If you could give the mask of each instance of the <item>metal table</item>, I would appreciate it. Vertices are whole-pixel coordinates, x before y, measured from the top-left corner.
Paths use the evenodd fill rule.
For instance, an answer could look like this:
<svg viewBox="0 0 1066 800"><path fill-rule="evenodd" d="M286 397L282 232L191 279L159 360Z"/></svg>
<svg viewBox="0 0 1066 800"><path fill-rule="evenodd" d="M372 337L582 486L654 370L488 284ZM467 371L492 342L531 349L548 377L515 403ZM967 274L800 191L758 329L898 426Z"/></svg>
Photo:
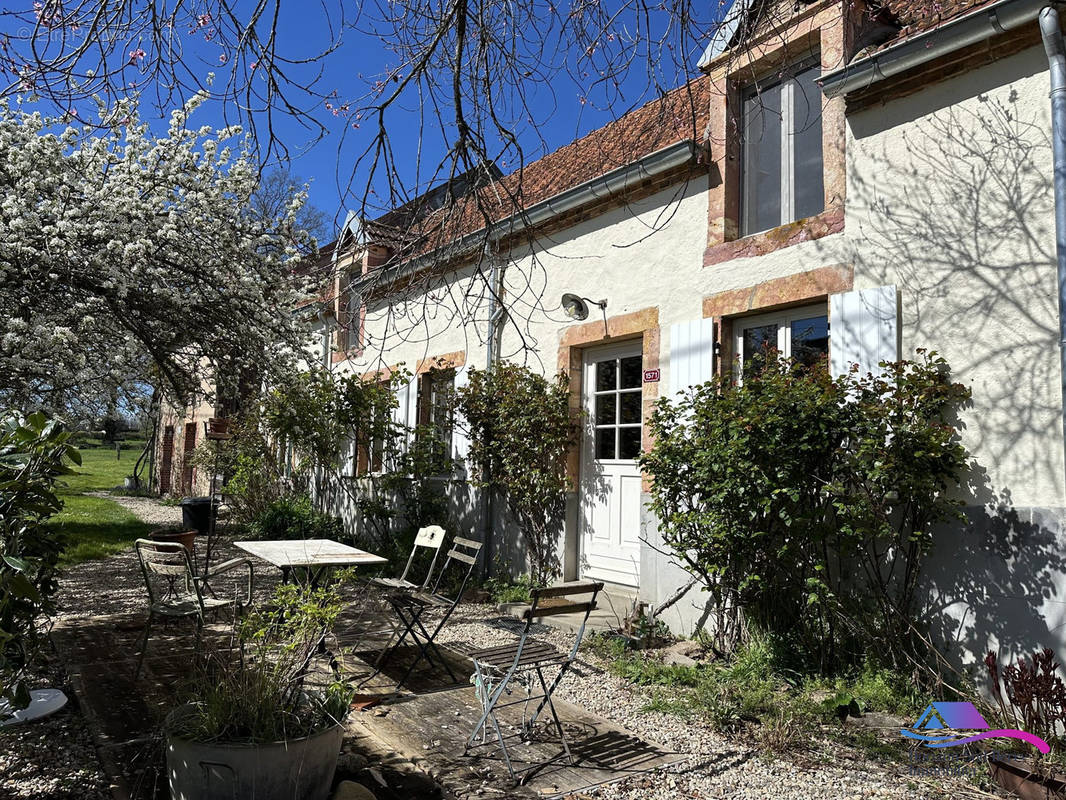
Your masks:
<svg viewBox="0 0 1066 800"><path fill-rule="evenodd" d="M302 540L252 541L234 541L236 547L281 569L283 581L288 582L293 569L306 569L310 576L309 581L312 586L316 585L324 571L335 568L349 566L379 566L389 563L386 558L329 539L308 539Z"/></svg>

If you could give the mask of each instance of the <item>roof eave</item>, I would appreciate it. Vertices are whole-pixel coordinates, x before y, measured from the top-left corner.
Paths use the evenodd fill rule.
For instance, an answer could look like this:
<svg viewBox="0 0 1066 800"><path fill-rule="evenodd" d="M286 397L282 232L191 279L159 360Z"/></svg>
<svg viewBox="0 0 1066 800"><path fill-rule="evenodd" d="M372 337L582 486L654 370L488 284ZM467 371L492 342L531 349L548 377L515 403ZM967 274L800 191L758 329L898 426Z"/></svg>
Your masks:
<svg viewBox="0 0 1066 800"><path fill-rule="evenodd" d="M530 229L588 203L624 192L636 182L661 175L696 160L702 148L694 139L684 139L587 181L558 193L500 221L467 234L455 241L414 259L367 274L353 284L355 290L360 291L372 284L387 284L417 273L429 266L476 252L480 243L505 239L519 229Z"/></svg>
<svg viewBox="0 0 1066 800"><path fill-rule="evenodd" d="M1036 20L1040 10L1048 4L1048 0L998 0L933 28L908 37L884 49L823 75L820 81L824 95L830 98L866 89L886 79L996 35L1004 33Z"/></svg>

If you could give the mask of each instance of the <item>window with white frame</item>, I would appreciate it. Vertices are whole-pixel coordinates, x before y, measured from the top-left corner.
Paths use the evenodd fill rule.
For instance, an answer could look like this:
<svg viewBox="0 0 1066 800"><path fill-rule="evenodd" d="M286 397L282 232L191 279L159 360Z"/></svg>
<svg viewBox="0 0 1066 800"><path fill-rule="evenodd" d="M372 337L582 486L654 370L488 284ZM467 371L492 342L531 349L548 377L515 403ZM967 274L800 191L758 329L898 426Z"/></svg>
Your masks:
<svg viewBox="0 0 1066 800"><path fill-rule="evenodd" d="M753 370L757 371L767 358L781 355L790 358L808 368L820 364L826 364L829 350L829 324L826 306L821 304L734 320L735 352L739 365L738 375L742 377Z"/></svg>
<svg viewBox="0 0 1066 800"><path fill-rule="evenodd" d="M595 460L634 460L640 455L642 437L643 387L642 356L638 354L597 361L595 365L594 388Z"/></svg>
<svg viewBox="0 0 1066 800"><path fill-rule="evenodd" d="M820 76L820 67L816 59L803 62L786 71L777 82L761 82L747 90L743 96L741 235L753 234L822 212L824 206L821 102L822 93L816 82Z"/></svg>

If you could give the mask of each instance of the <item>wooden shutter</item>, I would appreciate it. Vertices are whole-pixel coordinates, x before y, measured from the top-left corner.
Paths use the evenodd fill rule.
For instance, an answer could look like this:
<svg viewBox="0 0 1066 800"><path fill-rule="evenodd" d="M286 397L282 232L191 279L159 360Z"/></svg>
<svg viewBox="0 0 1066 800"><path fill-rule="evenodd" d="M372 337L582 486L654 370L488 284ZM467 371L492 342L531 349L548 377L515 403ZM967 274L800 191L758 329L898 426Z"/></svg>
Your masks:
<svg viewBox="0 0 1066 800"><path fill-rule="evenodd" d="M897 314L898 297L895 285L876 287L830 295L830 359L832 375L838 376L848 371L852 364L857 364L862 375L868 372L880 373L879 363L896 361L899 357Z"/></svg>
<svg viewBox="0 0 1066 800"><path fill-rule="evenodd" d="M345 450L342 455L341 474L344 476L357 476L359 473L358 464L359 458L357 439L353 437L346 442Z"/></svg>
<svg viewBox="0 0 1066 800"><path fill-rule="evenodd" d="M714 324L712 319L704 318L673 324L670 329L670 351L669 360L671 396L675 397L692 386L704 383L714 376L714 360L715 338Z"/></svg>
<svg viewBox="0 0 1066 800"><path fill-rule="evenodd" d="M452 457L455 462L456 470L465 477L467 473L466 460L469 452L470 442L465 419L459 419L459 412L456 412L452 432ZM468 385L469 379L469 366L464 366L456 371L454 379L454 385L457 397L460 389Z"/></svg>
<svg viewBox="0 0 1066 800"><path fill-rule="evenodd" d="M392 421L397 426L407 428L404 436L397 441L397 449L399 454L406 453L410 445L413 427L417 422L417 404L418 394L417 389L418 383L416 375L410 381L398 386L396 390L397 405L392 411Z"/></svg>

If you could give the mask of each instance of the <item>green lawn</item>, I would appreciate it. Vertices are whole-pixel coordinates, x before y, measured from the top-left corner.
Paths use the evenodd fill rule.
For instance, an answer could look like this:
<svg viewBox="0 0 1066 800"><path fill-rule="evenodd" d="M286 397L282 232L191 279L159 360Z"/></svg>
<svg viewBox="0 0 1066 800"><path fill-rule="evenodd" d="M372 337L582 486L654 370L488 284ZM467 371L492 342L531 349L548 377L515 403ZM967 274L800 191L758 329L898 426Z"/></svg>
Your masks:
<svg viewBox="0 0 1066 800"><path fill-rule="evenodd" d="M67 543L60 564L67 567L91 559L103 558L131 547L134 540L147 534L149 526L117 503L107 498L88 496L85 492L106 491L122 486L124 478L131 473L141 449L141 443L127 442L123 447L121 460L117 459L113 448L86 448L81 450L82 464L77 473L66 477L59 493L64 503L64 509L52 519L66 538Z"/></svg>

